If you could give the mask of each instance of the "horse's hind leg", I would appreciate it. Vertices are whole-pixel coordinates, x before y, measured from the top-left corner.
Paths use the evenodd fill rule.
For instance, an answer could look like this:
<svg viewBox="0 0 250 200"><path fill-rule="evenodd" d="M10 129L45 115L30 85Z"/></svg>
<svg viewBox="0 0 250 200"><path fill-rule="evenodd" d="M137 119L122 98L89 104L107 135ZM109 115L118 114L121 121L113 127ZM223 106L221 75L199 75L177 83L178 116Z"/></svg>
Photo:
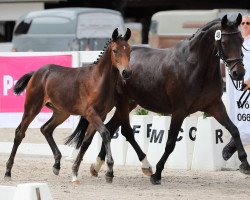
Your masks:
<svg viewBox="0 0 250 200"><path fill-rule="evenodd" d="M72 182L76 184L79 184L78 178L77 178L80 165L84 155L92 141L94 135L96 131L93 127L94 126L89 126L87 130L87 132L81 145L80 150L76 158L72 167L72 174L73 172Z"/></svg>
<svg viewBox="0 0 250 200"><path fill-rule="evenodd" d="M52 117L42 126L40 130L45 137L52 151L54 156L55 162L53 166L53 171L55 175L58 175L60 170L60 161L62 156L61 153L56 144L53 137L53 132L55 128L66 120L69 116L68 114L63 113L56 110L54 110Z"/></svg>
<svg viewBox="0 0 250 200"><path fill-rule="evenodd" d="M217 102L219 103L215 102L213 105L213 106L208 108L208 110L206 110L207 113L214 117L215 117L215 119L229 131L235 143L236 147L238 151L238 155L240 162L241 160L240 170L241 172L246 174L250 174L250 166L247 160L247 155L244 149L240 136L238 129L233 123L230 119L226 111L226 109L222 101Z"/></svg>
<svg viewBox="0 0 250 200"><path fill-rule="evenodd" d="M35 117L40 111L42 106L42 102L38 101L37 100L35 105L32 101L33 104L25 104L30 106L25 106L25 110L23 115L22 120L20 124L17 128L15 132L15 135L13 147L9 158L6 164L6 168L5 177L6 180L10 180L11 178L11 170L13 166L14 162L14 160L18 147L22 141L25 136L25 133L29 125ZM30 105L34 105L33 107Z"/></svg>

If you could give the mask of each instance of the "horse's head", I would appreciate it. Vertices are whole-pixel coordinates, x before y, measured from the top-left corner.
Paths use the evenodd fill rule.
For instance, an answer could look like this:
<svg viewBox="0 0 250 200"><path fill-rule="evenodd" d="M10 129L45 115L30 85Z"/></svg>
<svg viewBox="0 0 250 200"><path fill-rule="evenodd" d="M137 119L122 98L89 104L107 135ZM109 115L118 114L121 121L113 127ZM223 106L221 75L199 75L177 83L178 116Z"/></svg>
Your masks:
<svg viewBox="0 0 250 200"><path fill-rule="evenodd" d="M242 19L242 15L238 13L237 19L234 21L229 21L226 14L222 19L221 22L221 30L217 30L215 33L215 39L217 42L220 57L224 62L229 69L230 74L233 79L236 80L242 80L244 77L245 71L243 61L243 56L242 49L243 39L240 31L238 27L241 23Z"/></svg>
<svg viewBox="0 0 250 200"><path fill-rule="evenodd" d="M111 54L112 66L116 67L119 71L123 79L128 79L132 73L131 68L130 70L129 64L131 49L130 44L129 46L128 41L131 35L131 32L129 28L127 28L127 30L124 36L122 37L118 35L118 29L115 29L112 35L111 48Z"/></svg>

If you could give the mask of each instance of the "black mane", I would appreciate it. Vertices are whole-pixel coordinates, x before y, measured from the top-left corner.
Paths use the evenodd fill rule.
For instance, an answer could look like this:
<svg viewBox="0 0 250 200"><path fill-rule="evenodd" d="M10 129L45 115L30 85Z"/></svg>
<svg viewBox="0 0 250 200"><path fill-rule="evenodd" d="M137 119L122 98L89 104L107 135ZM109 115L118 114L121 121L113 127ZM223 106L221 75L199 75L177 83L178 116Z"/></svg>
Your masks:
<svg viewBox="0 0 250 200"><path fill-rule="evenodd" d="M210 22L209 22L202 27L197 30L196 33L192 35L189 39L190 40L191 40L197 37L202 33L203 33L215 25L216 25L221 22L221 19L219 18L214 20Z"/></svg>
<svg viewBox="0 0 250 200"><path fill-rule="evenodd" d="M94 64L98 64L99 60L103 55L107 49L109 45L112 41L112 39L110 38L105 45L103 49L98 56L97 60L92 63ZM117 38L117 40L122 39L123 39L122 35L119 35Z"/></svg>

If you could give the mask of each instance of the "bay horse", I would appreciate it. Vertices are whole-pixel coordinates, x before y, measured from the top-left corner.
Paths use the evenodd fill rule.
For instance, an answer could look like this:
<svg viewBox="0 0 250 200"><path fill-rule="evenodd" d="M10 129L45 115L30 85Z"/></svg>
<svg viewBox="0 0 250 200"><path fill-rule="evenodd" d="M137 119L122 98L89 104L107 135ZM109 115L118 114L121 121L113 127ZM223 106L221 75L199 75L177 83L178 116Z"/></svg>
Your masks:
<svg viewBox="0 0 250 200"><path fill-rule="evenodd" d="M106 175L106 182L112 182L113 176L113 160L110 147L110 134L103 122L107 113L114 107L114 93L119 75L123 79L129 78L131 74L129 64L131 48L128 42L131 35L130 29L128 29L123 37L118 34L118 29L114 29L112 38L107 45L105 50L97 63L87 67L71 68L50 64L42 67L34 72L27 73L18 80L14 87L14 92L18 95L26 88L26 95L24 109L24 113L20 124L16 130L13 147L9 158L6 165L5 179L11 179L11 170L13 166L15 155L29 125L39 112L44 105L53 110L53 115L41 128L41 132L45 137L50 146L54 156L55 160L53 167L54 174L58 175L60 168L60 160L62 156L53 138L53 132L55 128L66 120L71 115L80 115L87 119L92 128L96 130L101 134L107 154L107 161L108 169ZM77 175L81 160L86 149L82 149L72 168L73 176L73 182L78 182ZM91 142L86 140L85 143Z"/></svg>
<svg viewBox="0 0 250 200"><path fill-rule="evenodd" d="M117 100L116 112L106 126L110 131L112 136L120 125L122 133L134 148L140 160L145 162L146 156L141 150L134 138L132 129L129 123L129 113L137 104L151 111L164 114L168 113L172 114L171 122L164 154L156 165L156 172L152 174L150 180L152 184L161 184L161 174L168 157L174 149L179 132L184 119L189 115L198 111L206 112L213 117L230 132L236 144L239 158L241 162L240 171L246 174L250 174L250 167L247 159L247 155L243 147L237 127L232 122L228 116L223 102L221 98L223 93L223 83L220 70L220 59L222 59L228 68L230 74L234 80L243 80L245 72L244 66L242 60L243 55L242 50L243 39L240 31L238 27L243 19L240 13L234 21L229 21L226 14L222 19L213 20L202 27L190 38L180 42L175 46L171 48L161 49L156 49L138 46L132 48L130 64L132 71L131 78L125 81L119 80L116 92L120 94ZM101 150L97 158L97 162L91 165L91 171L92 175L97 176L106 154L103 144ZM90 128L85 125L85 120L82 116L74 133L78 140L83 140L86 128L88 132ZM150 168L147 173L150 175Z"/></svg>

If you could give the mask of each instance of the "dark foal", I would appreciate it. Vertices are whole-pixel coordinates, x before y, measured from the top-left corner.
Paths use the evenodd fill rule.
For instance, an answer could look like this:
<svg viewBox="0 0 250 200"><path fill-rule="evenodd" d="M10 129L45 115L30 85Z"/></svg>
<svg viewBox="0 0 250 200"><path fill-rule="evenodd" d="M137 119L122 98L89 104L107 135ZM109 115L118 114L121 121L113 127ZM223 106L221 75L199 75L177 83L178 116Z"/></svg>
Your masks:
<svg viewBox="0 0 250 200"><path fill-rule="evenodd" d="M13 165L16 152L22 140L25 136L25 132L32 121L44 105L53 110L53 116L41 127L41 131L45 137L51 148L54 155L55 161L53 168L54 174L59 175L61 154L54 140L52 135L55 128L62 123L71 115L80 115L87 119L92 128L96 130L101 134L107 153L107 161L108 169L106 175L107 182L112 182L113 176L113 160L110 147L110 134L103 122L107 113L114 107L114 94L119 75L124 79L130 78L131 72L129 64L131 48L127 41L131 37L131 32L128 28L124 37L118 35L118 29L115 29L112 35L112 40L108 43L105 51L97 63L88 67L76 68L69 68L50 64L45 66L34 72L26 74L18 80L14 88L14 93L19 94L26 88L26 96L22 120L16 131L13 148L6 166L5 178L11 179L11 170ZM73 182L78 181L77 178L78 171L81 161L86 150L85 146L91 143L91 138L90 136L84 140L79 154L72 167L73 175ZM70 137L67 142L70 143Z"/></svg>
<svg viewBox="0 0 250 200"><path fill-rule="evenodd" d="M222 19L214 20L198 30L190 39L182 41L173 48L163 49L155 49L144 47L136 47L132 48L130 66L132 70L132 76L126 81L118 81L119 90L116 91L121 94L117 100L116 112L110 122L106 125L112 135L117 128L121 125L123 134L129 142L133 142L132 146L134 147L134 143L133 132L129 123L129 113L132 107L131 99L142 107L157 113L171 113L172 117L170 127L169 134L164 153L156 166L156 171L151 177L152 184L160 184L161 180L161 174L168 157L174 149L176 142L183 120L190 114L200 111L205 112L212 116L229 131L233 138L238 151L238 155L241 162L240 171L247 174L250 174L250 167L247 159L247 155L244 149L240 138L238 129L229 118L224 105L221 99L223 93L222 86L222 79L220 71L220 58L224 61L231 75L234 80L242 80L246 71L242 62L242 47L243 39L238 28L243 17L239 14L235 21L229 21L226 14ZM106 153L103 145L101 151L98 156L97 163L92 165L91 170L92 174L97 175ZM85 119L82 117L76 130L85 129ZM140 149L134 148L141 161L145 156Z"/></svg>

